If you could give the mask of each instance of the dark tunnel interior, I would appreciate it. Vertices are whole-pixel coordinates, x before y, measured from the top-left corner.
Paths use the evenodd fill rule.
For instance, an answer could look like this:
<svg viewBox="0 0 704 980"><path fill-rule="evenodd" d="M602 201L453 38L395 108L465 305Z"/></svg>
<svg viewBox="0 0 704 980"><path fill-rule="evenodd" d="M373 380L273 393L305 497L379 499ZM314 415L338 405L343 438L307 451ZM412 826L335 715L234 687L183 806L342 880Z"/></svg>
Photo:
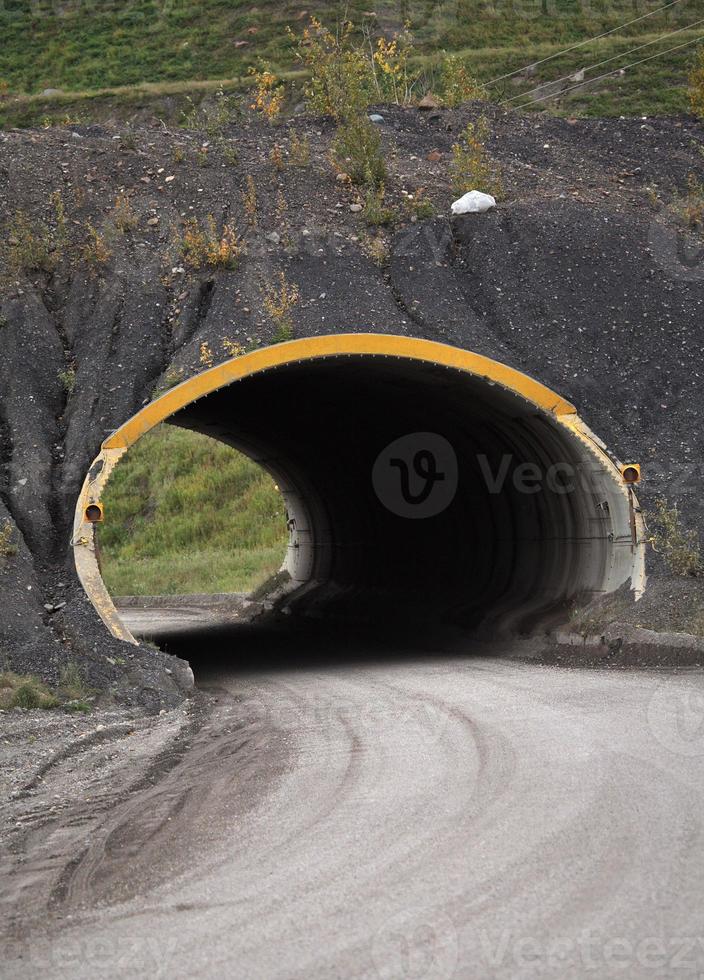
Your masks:
<svg viewBox="0 0 704 980"><path fill-rule="evenodd" d="M291 615L347 622L437 621L506 630L527 629L575 598L612 590L629 578L632 562L627 504L614 467L566 425L517 393L476 375L418 360L376 355L343 355L289 362L234 381L178 411L167 422L208 434L246 453L273 474L285 498L290 535L286 564L290 579L280 610Z"/></svg>

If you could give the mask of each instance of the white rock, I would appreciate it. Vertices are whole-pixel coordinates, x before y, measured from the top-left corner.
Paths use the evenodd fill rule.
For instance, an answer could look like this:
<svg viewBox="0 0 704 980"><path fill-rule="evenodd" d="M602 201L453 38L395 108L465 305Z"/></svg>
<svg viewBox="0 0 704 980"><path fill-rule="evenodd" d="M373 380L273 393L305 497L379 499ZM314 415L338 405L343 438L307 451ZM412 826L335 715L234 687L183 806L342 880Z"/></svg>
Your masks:
<svg viewBox="0 0 704 980"><path fill-rule="evenodd" d="M476 190L472 190L463 195L462 197L452 203L451 209L453 214L457 215L469 213L480 213L485 212L496 206L496 201L493 196Z"/></svg>

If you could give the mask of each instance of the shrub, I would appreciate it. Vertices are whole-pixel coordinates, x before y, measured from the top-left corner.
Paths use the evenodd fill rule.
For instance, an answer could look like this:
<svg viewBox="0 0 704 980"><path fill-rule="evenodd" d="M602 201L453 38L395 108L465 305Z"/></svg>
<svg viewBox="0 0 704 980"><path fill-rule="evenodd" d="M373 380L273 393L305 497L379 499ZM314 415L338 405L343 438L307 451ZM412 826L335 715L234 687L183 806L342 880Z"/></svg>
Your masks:
<svg viewBox="0 0 704 980"><path fill-rule="evenodd" d="M290 138L289 160L290 166L301 167L305 167L310 163L311 153L309 140L307 136L299 138L295 132L292 132Z"/></svg>
<svg viewBox="0 0 704 980"><path fill-rule="evenodd" d="M364 250L369 257L379 266L383 268L389 263L391 253L389 243L381 234L377 236L369 239L364 243Z"/></svg>
<svg viewBox="0 0 704 980"><path fill-rule="evenodd" d="M244 253L244 244L237 234L234 225L226 223L219 232L214 217L210 214L203 225L195 218L189 219L186 224L181 250L185 262L193 268L235 269Z"/></svg>
<svg viewBox="0 0 704 980"><path fill-rule="evenodd" d="M67 394L71 394L75 388L76 376L76 372L74 366L70 366L64 370L58 373L58 378Z"/></svg>
<svg viewBox="0 0 704 980"><path fill-rule="evenodd" d="M246 186L242 193L245 213L250 226L255 227L257 223L257 218L258 202L256 184L253 176L249 173L246 178Z"/></svg>
<svg viewBox="0 0 704 980"><path fill-rule="evenodd" d="M253 95L250 108L264 115L270 122L274 122L279 116L283 107L285 92L284 87L280 80L272 71L267 69L261 70L250 68L249 74L253 82Z"/></svg>
<svg viewBox="0 0 704 980"><path fill-rule="evenodd" d="M293 339L293 331L292 312L301 297L297 284L289 284L283 271L278 274L278 285L267 287L263 303L265 310L276 326L273 342L277 343Z"/></svg>
<svg viewBox="0 0 704 980"><path fill-rule="evenodd" d="M199 361L202 367L207 368L213 367L214 363L214 355L207 341L202 341L199 346Z"/></svg>
<svg viewBox="0 0 704 980"><path fill-rule="evenodd" d="M97 229L91 223L87 223L88 240L82 250L82 258L89 265L95 268L106 265L112 256L112 254L104 234Z"/></svg>
<svg viewBox="0 0 704 980"><path fill-rule="evenodd" d="M399 105L405 105L411 102L414 92L421 80L421 72L411 73L409 66L409 60L414 48L413 37L407 27L389 39L382 37L377 38L372 57L372 68L378 93L381 98L390 100Z"/></svg>
<svg viewBox="0 0 704 980"><path fill-rule="evenodd" d="M441 89L444 103L450 107L454 107L466 101L478 99L486 99L487 95L486 90L471 73L465 61L456 55L446 55L442 62L442 72Z"/></svg>
<svg viewBox="0 0 704 980"><path fill-rule="evenodd" d="M366 190L363 210L362 215L367 225L374 227L387 226L393 224L395 216L393 210L384 204L385 194L385 190L383 184L379 187L369 186Z"/></svg>
<svg viewBox="0 0 704 980"><path fill-rule="evenodd" d="M309 25L304 31L302 37L296 38L289 29L288 33L296 48L297 57L310 74L310 80L304 85L304 93L309 111L319 115L329 115L339 119L364 111L375 94L374 74L368 57L354 41L354 25L348 21L338 24L335 33L324 27L320 21L312 17Z"/></svg>
<svg viewBox="0 0 704 980"><path fill-rule="evenodd" d="M7 558L16 556L18 552L18 547L16 542L12 523L7 519L0 527L0 558Z"/></svg>
<svg viewBox="0 0 704 980"><path fill-rule="evenodd" d="M408 195L406 202L411 214L412 218L419 220L427 219L433 217L435 210L433 203L427 196L425 188L421 187L417 189L413 195Z"/></svg>
<svg viewBox="0 0 704 980"><path fill-rule="evenodd" d="M86 685L84 677L78 665L73 662L70 662L62 668L60 672L58 692L66 701L82 701L93 694L92 690Z"/></svg>
<svg viewBox="0 0 704 980"><path fill-rule="evenodd" d="M138 220L132 209L129 199L125 193L120 193L117 196L113 210L113 224L118 230L124 233L133 231L138 226Z"/></svg>
<svg viewBox="0 0 704 980"><path fill-rule="evenodd" d="M697 58L694 66L689 76L689 97L692 113L700 118L704 118L704 45L698 51Z"/></svg>
<svg viewBox="0 0 704 980"><path fill-rule="evenodd" d="M679 210L680 215L685 224L692 230L697 230L704 227L704 184L691 172L688 177L688 195L681 203Z"/></svg>
<svg viewBox="0 0 704 980"><path fill-rule="evenodd" d="M191 98L187 97L187 108L182 115L182 125L186 128L204 132L213 140L221 138L226 127L236 120L241 111L241 98L237 95L225 92L221 87L215 93L212 99L203 99L197 107Z"/></svg>
<svg viewBox="0 0 704 980"><path fill-rule="evenodd" d="M648 517L655 527L655 531L649 540L656 552L661 554L667 566L676 576L699 576L704 574L704 562L702 558L698 532L694 529L686 530L682 527L677 506L670 507L663 498L656 502L655 512Z"/></svg>
<svg viewBox="0 0 704 980"><path fill-rule="evenodd" d="M8 239L7 256L9 267L17 273L41 272L52 273L55 269L61 255L56 235L43 223L33 222L25 212L18 211L10 223Z"/></svg>
<svg viewBox="0 0 704 980"><path fill-rule="evenodd" d="M269 157L270 161L276 172L282 172L284 168L284 160L282 151L280 146L278 145L273 146L270 152Z"/></svg>
<svg viewBox="0 0 704 980"><path fill-rule="evenodd" d="M491 194L497 199L503 196L503 185L499 167L489 156L485 146L488 135L488 122L483 116L475 123L468 123L460 141L452 147L451 175L453 191L459 195L474 189Z"/></svg>
<svg viewBox="0 0 704 980"><path fill-rule="evenodd" d="M387 171L381 147L381 138L377 127L370 121L366 115L356 114L342 122L335 137L332 150L334 158L340 170L346 172L355 184L379 187L386 181Z"/></svg>

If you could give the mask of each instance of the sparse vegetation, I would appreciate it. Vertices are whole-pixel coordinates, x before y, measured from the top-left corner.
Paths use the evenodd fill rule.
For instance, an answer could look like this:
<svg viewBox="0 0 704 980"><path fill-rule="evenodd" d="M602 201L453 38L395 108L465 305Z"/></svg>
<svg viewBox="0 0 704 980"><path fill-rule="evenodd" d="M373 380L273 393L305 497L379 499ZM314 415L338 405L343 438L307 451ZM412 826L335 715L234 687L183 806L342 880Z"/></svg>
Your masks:
<svg viewBox="0 0 704 980"><path fill-rule="evenodd" d="M69 662L60 670L59 683L57 692L62 699L68 702L77 702L82 705L85 704L86 699L92 696L94 692L88 686L85 681L82 671L77 664L73 662ZM73 710L84 710L82 706Z"/></svg>
<svg viewBox="0 0 704 980"><path fill-rule="evenodd" d="M254 178L250 173L246 178L246 186L242 193L245 213L250 226L255 227L257 223L257 218L258 202L256 186Z"/></svg>
<svg viewBox="0 0 704 980"><path fill-rule="evenodd" d="M677 209L683 221L689 229L695 231L704 229L704 183L691 172L688 179L688 193Z"/></svg>
<svg viewBox="0 0 704 980"><path fill-rule="evenodd" d="M59 700L39 678L33 675L21 675L7 671L0 674L0 710L10 710L14 708L31 709L50 709L58 706Z"/></svg>
<svg viewBox="0 0 704 980"><path fill-rule="evenodd" d="M422 220L430 218L434 215L435 211L434 205L427 195L425 188L421 187L412 194L406 195L406 203L411 215L411 219Z"/></svg>
<svg viewBox="0 0 704 980"><path fill-rule="evenodd" d="M113 210L112 218L114 226L123 233L133 232L139 223L133 210L129 199L125 193L121 192L117 196Z"/></svg>
<svg viewBox="0 0 704 980"><path fill-rule="evenodd" d="M296 167L305 167L309 165L311 157L310 141L307 136L299 137L293 130L290 135L289 152L289 165Z"/></svg>
<svg viewBox="0 0 704 980"><path fill-rule="evenodd" d="M227 92L220 86L213 92L212 97L207 96L203 97L197 106L189 95L186 99L186 107L182 115L182 123L185 128L205 133L214 141L222 139L226 127L236 121L241 112L241 97L235 93Z"/></svg>
<svg viewBox="0 0 704 980"><path fill-rule="evenodd" d="M83 261L94 269L107 265L112 256L112 252L108 245L105 235L91 223L88 223L86 227L88 236L88 240L83 248L81 253Z"/></svg>
<svg viewBox="0 0 704 980"><path fill-rule="evenodd" d="M16 273L28 273L37 272L52 273L61 259L61 244L57 229L51 229L43 223L33 221L24 211L18 211L11 221L7 238L6 253L9 267Z"/></svg>
<svg viewBox="0 0 704 980"><path fill-rule="evenodd" d="M229 337L224 337L221 342L223 350L224 350L228 358L234 358L240 356L246 352L245 346Z"/></svg>
<svg viewBox="0 0 704 980"><path fill-rule="evenodd" d="M390 256L390 246L388 241L381 235L377 235L366 240L364 244L364 251L378 266L383 267L388 264Z"/></svg>
<svg viewBox="0 0 704 980"><path fill-rule="evenodd" d="M213 367L214 363L214 355L208 341L202 341L199 346L199 362L202 367L207 368Z"/></svg>
<svg viewBox="0 0 704 980"><path fill-rule="evenodd" d="M479 82L469 68L467 61L458 55L445 55L442 64L441 77L441 88L443 103L449 107L455 107L468 100L486 99L488 95L487 91Z"/></svg>
<svg viewBox="0 0 704 980"><path fill-rule="evenodd" d="M253 83L253 94L250 108L264 115L270 122L274 122L279 116L284 105L285 90L279 78L271 71L267 69L261 70L251 68L249 73Z"/></svg>
<svg viewBox="0 0 704 980"><path fill-rule="evenodd" d="M654 513L648 515L648 520L654 529L650 541L654 550L661 555L671 572L678 576L701 576L704 572L704 561L702 557L698 531L694 529L688 530L682 526L680 515L677 506L669 506L666 500L661 499L656 502Z"/></svg>
<svg viewBox="0 0 704 980"><path fill-rule="evenodd" d="M66 393L70 395L74 391L76 380L76 373L75 369L72 365L58 373L58 378L62 385Z"/></svg>
<svg viewBox="0 0 704 980"><path fill-rule="evenodd" d="M214 216L210 214L203 224L195 218L187 220L181 246L181 251L185 262L194 269L235 269L245 251L245 247L233 224L225 223L219 231Z"/></svg>
<svg viewBox="0 0 704 980"><path fill-rule="evenodd" d="M451 176L453 191L459 195L471 190L477 190L492 195L499 200L503 195L503 185L500 169L497 163L491 159L485 146L489 133L487 118L481 117L477 122L468 124L459 142L452 146Z"/></svg>
<svg viewBox="0 0 704 980"><path fill-rule="evenodd" d="M34 709L50 709L60 707L67 711L89 712L91 708L88 702L93 696L94 692L86 685L79 667L74 663L69 663L62 668L57 689L53 691L35 675L21 675L11 671L0 672L0 709L7 710L18 708L27 710Z"/></svg>
<svg viewBox="0 0 704 980"><path fill-rule="evenodd" d="M379 188L387 179L387 170L381 146L381 138L378 128L364 114L356 114L344 120L340 125L333 143L333 155L339 171L347 174L354 184Z"/></svg>
<svg viewBox="0 0 704 980"><path fill-rule="evenodd" d="M689 88L688 92L691 111L696 115L704 119L704 46L700 46L697 53L697 58L694 66L689 76Z"/></svg>
<svg viewBox="0 0 704 980"><path fill-rule="evenodd" d="M15 538L14 530L11 522L7 520L0 524L0 559L5 559L16 556L18 552L18 547Z"/></svg>
<svg viewBox="0 0 704 980"><path fill-rule="evenodd" d="M276 328L272 343L278 343L293 339L293 328L292 313L299 301L300 295L298 286L287 281L285 274L282 270L278 275L277 285L271 285L266 288L263 304L267 313L275 325Z"/></svg>
<svg viewBox="0 0 704 980"><path fill-rule="evenodd" d="M223 140L218 145L223 158L229 166L235 166L239 160L239 155L237 150L233 143Z"/></svg>
<svg viewBox="0 0 704 980"><path fill-rule="evenodd" d="M156 398L170 390L182 382L185 377L185 372L183 368L170 367L165 373L161 381L155 387L151 397Z"/></svg>
<svg viewBox="0 0 704 980"><path fill-rule="evenodd" d="M392 225L395 219L394 211L389 207L385 205L385 187L382 185L378 187L370 186L366 188L362 215L366 224L371 227L379 227Z"/></svg>
<svg viewBox="0 0 704 980"><path fill-rule="evenodd" d="M275 573L282 563L288 538L283 501L267 473L242 454L211 438L163 424L136 443L116 469L104 494L108 520L99 528L103 575L112 594L162 594L192 592L248 592Z"/></svg>
<svg viewBox="0 0 704 980"><path fill-rule="evenodd" d="M276 172L282 172L285 166L284 159L281 147L277 144L272 147L269 158Z"/></svg>

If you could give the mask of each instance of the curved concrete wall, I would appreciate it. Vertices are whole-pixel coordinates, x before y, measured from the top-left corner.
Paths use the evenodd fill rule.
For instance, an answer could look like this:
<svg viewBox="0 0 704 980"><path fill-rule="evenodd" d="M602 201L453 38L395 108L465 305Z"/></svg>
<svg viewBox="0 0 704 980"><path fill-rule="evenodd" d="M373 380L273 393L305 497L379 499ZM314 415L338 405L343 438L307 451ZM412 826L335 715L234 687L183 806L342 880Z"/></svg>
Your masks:
<svg viewBox="0 0 704 980"><path fill-rule="evenodd" d="M141 435L162 420L211 435L244 451L275 475L286 500L291 535L286 563L292 582L284 603L291 612L342 618L420 618L505 628L527 628L555 608L575 598L613 590L629 580L638 592L644 585L644 567L638 511L614 461L579 418L574 407L541 384L497 362L444 345L394 336L354 334L295 341L245 355L198 375L159 398L110 436L87 477L76 514L74 541L77 569L89 596L114 634L129 640L100 578L93 547L93 527L85 518L86 507L97 501L116 461Z"/></svg>

